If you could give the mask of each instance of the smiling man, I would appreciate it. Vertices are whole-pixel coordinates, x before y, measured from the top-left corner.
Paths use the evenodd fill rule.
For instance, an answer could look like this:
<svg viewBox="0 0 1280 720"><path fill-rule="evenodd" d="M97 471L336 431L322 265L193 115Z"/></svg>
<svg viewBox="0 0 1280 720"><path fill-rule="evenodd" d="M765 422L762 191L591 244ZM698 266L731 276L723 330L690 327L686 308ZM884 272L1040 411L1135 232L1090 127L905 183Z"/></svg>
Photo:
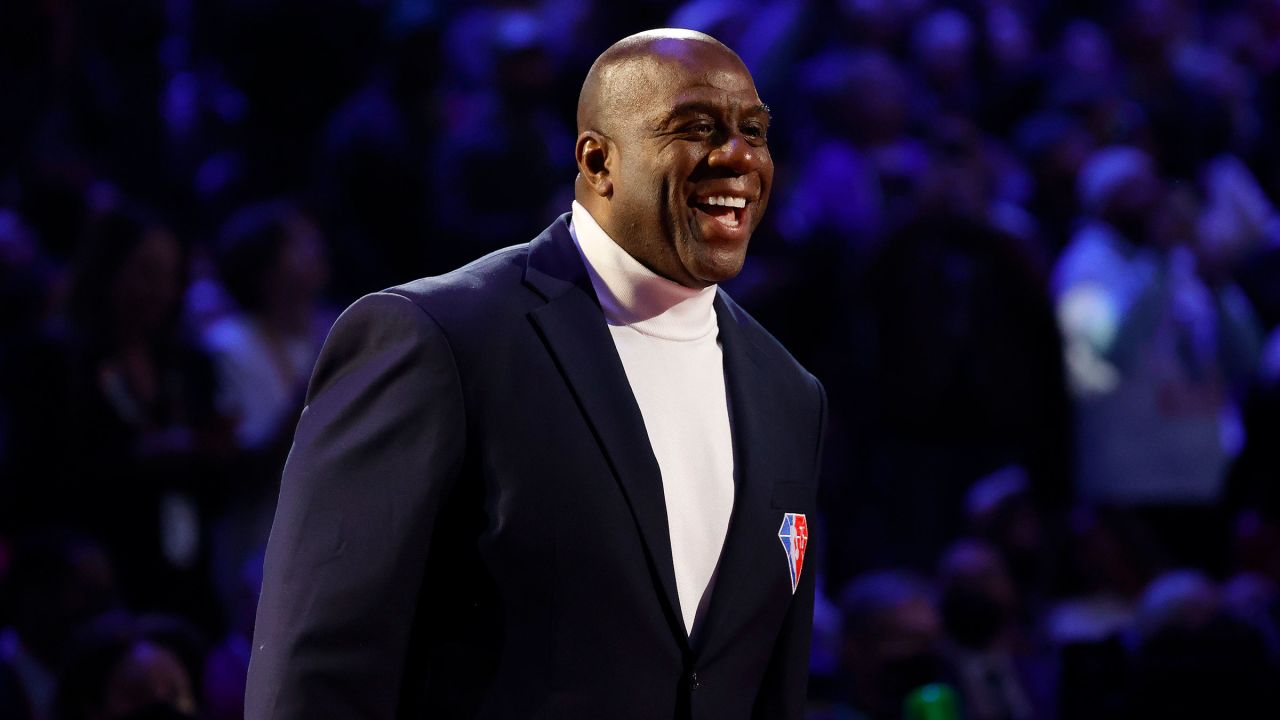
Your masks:
<svg viewBox="0 0 1280 720"><path fill-rule="evenodd" d="M576 202L533 242L503 250L442 277L428 278L362 298L339 318L317 364L287 466L268 550L246 701L247 718L800 718L805 694L815 572L807 550L825 408L822 386L716 285L738 274L767 203L774 169L767 145L769 114L737 54L707 35L661 29L625 38L600 55L584 82L578 109Z"/></svg>
<svg viewBox="0 0 1280 720"><path fill-rule="evenodd" d="M742 267L750 235L762 219L771 187L774 166L767 146L769 111L759 98L750 75L736 54L717 41L700 33L664 30L636 35L620 41L602 55L590 70L579 101L577 157L580 170L576 198L616 243L658 275L684 286L700 288L734 277Z"/></svg>

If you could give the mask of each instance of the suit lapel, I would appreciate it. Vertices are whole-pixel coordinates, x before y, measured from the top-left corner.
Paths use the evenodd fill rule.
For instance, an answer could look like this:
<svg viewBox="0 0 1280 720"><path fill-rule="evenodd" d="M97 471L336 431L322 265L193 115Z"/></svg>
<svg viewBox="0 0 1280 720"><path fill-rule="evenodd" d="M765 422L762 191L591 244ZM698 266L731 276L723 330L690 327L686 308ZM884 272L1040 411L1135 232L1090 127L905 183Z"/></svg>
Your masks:
<svg viewBox="0 0 1280 720"><path fill-rule="evenodd" d="M568 229L568 215L564 215L532 243L524 281L548 301L529 315L593 430L627 500L648 554L651 573L657 578L665 604L668 622L684 648L688 641L680 613L660 469L652 450L640 411L583 264Z"/></svg>
<svg viewBox="0 0 1280 720"><path fill-rule="evenodd" d="M744 332L738 314L743 312L719 294L715 301L733 432L736 489L734 506L704 624L697 634L698 656L709 661L728 646L730 640L752 622L760 608L759 593L770 591L767 568L771 562L784 563L770 501L774 478L779 476L771 438L778 419L772 415L777 407L766 395L774 384L760 361L761 356Z"/></svg>

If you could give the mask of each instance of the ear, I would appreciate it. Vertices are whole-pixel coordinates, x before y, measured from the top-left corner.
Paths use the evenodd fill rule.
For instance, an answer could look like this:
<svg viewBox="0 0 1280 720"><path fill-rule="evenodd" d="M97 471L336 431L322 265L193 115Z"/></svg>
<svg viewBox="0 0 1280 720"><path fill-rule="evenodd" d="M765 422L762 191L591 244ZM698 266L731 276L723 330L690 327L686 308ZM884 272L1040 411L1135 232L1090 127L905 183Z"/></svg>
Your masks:
<svg viewBox="0 0 1280 720"><path fill-rule="evenodd" d="M610 198L613 191L609 168L609 155L613 146L607 137L594 130L586 130L578 136L575 148L576 161L580 174L588 188L599 197Z"/></svg>

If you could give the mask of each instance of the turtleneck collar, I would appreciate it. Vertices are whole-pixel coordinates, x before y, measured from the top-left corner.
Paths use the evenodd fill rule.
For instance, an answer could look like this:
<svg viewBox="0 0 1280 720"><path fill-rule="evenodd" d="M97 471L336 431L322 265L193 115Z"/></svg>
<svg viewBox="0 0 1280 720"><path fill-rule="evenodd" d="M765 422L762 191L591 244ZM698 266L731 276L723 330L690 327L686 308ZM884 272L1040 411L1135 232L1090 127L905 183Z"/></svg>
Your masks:
<svg viewBox="0 0 1280 720"><path fill-rule="evenodd" d="M573 201L571 233L585 263L591 281L609 325L629 327L642 334L671 341L695 341L717 332L717 323L713 305L717 289L715 285L699 290L686 287L656 274L631 256L608 235L582 205Z"/></svg>

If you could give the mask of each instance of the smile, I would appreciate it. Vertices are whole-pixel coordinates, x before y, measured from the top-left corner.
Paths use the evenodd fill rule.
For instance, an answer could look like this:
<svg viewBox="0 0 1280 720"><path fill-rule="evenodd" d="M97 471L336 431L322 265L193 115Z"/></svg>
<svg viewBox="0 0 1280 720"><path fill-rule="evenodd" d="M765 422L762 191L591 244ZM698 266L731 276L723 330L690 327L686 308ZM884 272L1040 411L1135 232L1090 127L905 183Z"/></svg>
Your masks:
<svg viewBox="0 0 1280 720"><path fill-rule="evenodd" d="M737 229L741 224L748 201L745 197L730 195L716 195L710 196L695 197L691 199L690 206L704 214L709 216L728 229Z"/></svg>

